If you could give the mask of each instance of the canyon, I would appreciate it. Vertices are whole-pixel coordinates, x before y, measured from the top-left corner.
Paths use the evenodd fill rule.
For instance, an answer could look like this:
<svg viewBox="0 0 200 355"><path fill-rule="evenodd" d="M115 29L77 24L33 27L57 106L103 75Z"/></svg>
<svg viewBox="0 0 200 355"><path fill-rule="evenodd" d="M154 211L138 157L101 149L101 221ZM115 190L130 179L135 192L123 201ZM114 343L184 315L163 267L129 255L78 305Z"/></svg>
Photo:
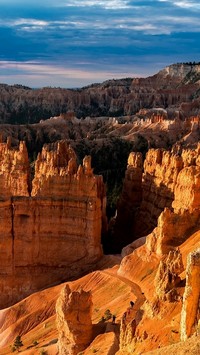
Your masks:
<svg viewBox="0 0 200 355"><path fill-rule="evenodd" d="M200 350L200 163L199 64L188 63L172 65L150 78L113 80L78 90L66 91L70 98L70 106L65 90L56 89L66 106L63 114L56 102L57 98L51 95L52 107L60 111L49 118L43 115L39 123L36 113L34 124L1 124L0 129L0 247L0 353L7 355L17 350L14 346L16 337L20 336L22 340L20 352L26 355L43 354L55 355L72 354L91 354L118 355L139 354L160 355L172 353L198 355ZM24 103L23 95L26 94L26 119L32 120L30 100L33 90L19 86L5 88L12 91L14 104L17 89L21 96L21 113ZM42 105L45 91L50 95L52 88L40 90L40 101ZM38 94L36 89L34 103L37 107ZM6 122L6 113L2 121Z"/></svg>
<svg viewBox="0 0 200 355"><path fill-rule="evenodd" d="M98 270L89 273L81 278L36 293L10 307L0 311L0 343L2 354L9 354L8 345L12 343L17 335L21 334L25 347L24 354L37 354L45 348L49 354L76 354L80 352L87 355L96 352L107 354L159 353L159 348L173 343L180 351L193 341L194 354L198 354L199 301L200 288L199 284L200 213L199 196L200 176L199 143L195 149L184 149L178 153L155 149L149 150L143 163L141 152L132 152L129 157L119 208L115 223L119 223L122 203L126 201L132 206L132 215L126 216L126 221L133 223L129 232L133 239L137 239L136 231L132 232L138 224L145 235L147 223L152 229L139 245L134 245L134 241L124 252L123 256L102 255L100 239L95 241L90 237L92 246L88 250L87 258L81 260L85 273L90 262L90 267ZM90 158L86 156L82 167L77 168L75 161L75 153L65 142L61 142L52 149L51 145L44 147L36 162L34 178L32 182L31 197L13 197L13 203L20 201L20 208L16 214L16 221L21 216L25 199L33 199L32 210L36 199L39 212L45 201L45 218L49 217L48 212L54 206L54 224L57 229L55 202L60 202L67 190L71 197L77 201L77 194L90 193L90 197L96 205L94 219L89 218L90 232L92 224L96 225L97 213L101 220L105 216L103 212L105 193L101 177L95 177L92 172ZM46 219L42 222L42 213L40 213L40 234L34 234L31 245L41 239L43 264L55 260L51 272L51 281L58 266L63 279L69 277L71 270L75 271L70 245L70 255L66 257L71 237L67 244L67 249L62 243L62 250L55 249L58 242L51 239L51 245L46 244L53 227ZM20 269L23 274L23 286L25 273L22 269L27 267L27 260L34 263L34 269L41 273L41 264L36 265L37 258L31 259L31 249L25 246L28 256L24 263L24 250L21 245L17 246L21 223L17 225L16 235L15 260L21 262ZM25 182L29 175L26 164L24 169L20 168L20 156L27 156L25 146L22 142L18 151L13 150L18 157L17 163L12 163L12 177L16 176L21 181L17 172L21 171ZM102 317L108 307L115 316L116 322ZM15 274L12 283L19 294L23 290L18 287L20 282ZM5 199L15 192L7 184ZM11 151L7 143L1 143L4 150ZM21 244L27 242L27 237L21 236ZM47 276L43 278L44 286L49 275L43 266ZM81 338L78 334L84 335L85 329L87 337ZM32 225L30 222L27 230L31 232ZM41 284L35 282L35 287L41 288ZM154 204L155 196L160 205ZM77 272L80 264L75 261ZM81 179L81 191L77 176ZM20 190L20 183L16 188L18 194ZM33 268L30 279L34 279ZM57 197L52 200L55 190ZM7 293L11 284L7 283ZM88 184L82 184L85 178ZM57 265L58 259L63 265ZM60 270L64 266L65 274ZM69 178L71 182L70 189L68 184ZM80 238L87 238L88 233ZM33 345L35 338L38 344ZM85 240L89 247L89 239ZM17 262L15 266L16 272L18 267ZM24 157L22 162L28 162ZM77 218L76 223L77 228L79 223ZM8 161L4 153L4 160Z"/></svg>
<svg viewBox="0 0 200 355"><path fill-rule="evenodd" d="M0 122L5 123L18 124L35 123L42 119L57 116L68 111L74 111L78 118L90 116L96 117L105 116L119 116L132 115L140 111L140 109L161 108L166 109L170 115L179 110L181 115L184 117L188 115L197 115L200 109L199 90L200 67L199 63L179 63L165 68L153 76L146 78L130 78L118 80L109 80L100 84L94 84L90 86L74 90L47 87L40 89L33 89L18 85L10 86L4 84L0 85Z"/></svg>

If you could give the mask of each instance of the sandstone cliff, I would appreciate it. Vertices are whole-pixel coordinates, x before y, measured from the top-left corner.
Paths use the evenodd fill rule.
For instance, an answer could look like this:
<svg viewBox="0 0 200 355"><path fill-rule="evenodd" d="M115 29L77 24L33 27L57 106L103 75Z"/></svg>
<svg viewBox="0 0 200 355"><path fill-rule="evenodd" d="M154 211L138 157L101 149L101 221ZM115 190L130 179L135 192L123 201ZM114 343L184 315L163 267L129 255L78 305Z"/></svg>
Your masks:
<svg viewBox="0 0 200 355"><path fill-rule="evenodd" d="M147 244L150 250L155 252L161 255L167 253L171 247L176 247L186 240L192 229L197 231L199 227L200 207L199 191L200 181L199 148L199 145L195 151L183 151L181 158L183 163L183 167L177 177L176 184L174 188L174 199L171 209L165 208L158 218L158 226L147 239Z"/></svg>
<svg viewBox="0 0 200 355"><path fill-rule="evenodd" d="M86 271L102 256L101 237L102 219L105 219L105 192L102 178L93 174L90 157L85 158L82 166L77 167L75 154L72 148L63 141L51 149L45 146L36 163L35 176L31 196L29 195L28 174L29 168L27 152L22 142L18 151L14 151L6 144L1 144L2 152L0 164L2 171L1 180L7 189L2 189L0 206L2 222L0 228L1 235L0 266L1 281L0 286L1 291L0 306L5 307L33 292L68 278L76 276Z"/></svg>
<svg viewBox="0 0 200 355"><path fill-rule="evenodd" d="M199 193L200 179L199 152L199 144L195 150L184 150L179 154L167 151L150 149L147 154L143 167L144 171L141 177L142 165L140 168L140 174L136 169L136 178L131 181L129 172L135 169L135 163L128 163L127 172L125 176L123 191L119 203L116 220L116 239L122 241L122 246L133 240L146 235L154 229L158 222L157 228L148 239L148 244L151 250L157 249L158 253L162 253L162 248L160 240L162 239L166 249L167 244L166 239L175 246L180 244L187 236L187 232L197 224L199 217L199 204L200 198ZM127 221L126 222L123 230L118 229L118 225L123 225L123 220ZM175 220L179 220L178 230L174 229ZM156 234L156 239L157 247L153 247L154 239L154 234ZM136 154L132 153L131 157Z"/></svg>

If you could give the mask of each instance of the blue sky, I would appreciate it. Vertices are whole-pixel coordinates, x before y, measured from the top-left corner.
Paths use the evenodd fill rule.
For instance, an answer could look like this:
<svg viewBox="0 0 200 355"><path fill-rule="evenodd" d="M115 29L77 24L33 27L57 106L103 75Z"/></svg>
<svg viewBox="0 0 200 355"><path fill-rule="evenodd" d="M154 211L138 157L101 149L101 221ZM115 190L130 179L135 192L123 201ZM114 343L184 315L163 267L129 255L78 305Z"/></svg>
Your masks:
<svg viewBox="0 0 200 355"><path fill-rule="evenodd" d="M142 77L154 74L167 65L178 62L187 61L200 61L200 2L193 0L131 0L4 0L0 0L0 82L11 84L17 83L34 87L48 86L73 87L79 87L96 82L101 82L108 79L126 77Z"/></svg>

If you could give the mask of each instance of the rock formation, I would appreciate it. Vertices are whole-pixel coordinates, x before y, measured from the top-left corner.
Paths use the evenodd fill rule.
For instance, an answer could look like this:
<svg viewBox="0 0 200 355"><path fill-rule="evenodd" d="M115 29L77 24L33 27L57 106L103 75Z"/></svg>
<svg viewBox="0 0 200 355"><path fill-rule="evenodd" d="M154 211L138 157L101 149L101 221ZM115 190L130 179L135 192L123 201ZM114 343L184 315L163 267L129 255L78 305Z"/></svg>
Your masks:
<svg viewBox="0 0 200 355"><path fill-rule="evenodd" d="M177 287L180 283L181 279L179 276L183 271L184 269L181 255L179 249L175 249L177 250L170 251L166 258L165 259L160 261L160 262L157 273L155 279L155 283L156 293L159 299L164 301L166 300L172 302L178 299Z"/></svg>
<svg viewBox="0 0 200 355"><path fill-rule="evenodd" d="M28 157L28 153L24 142L20 142L19 149L15 150L11 149L11 138L7 138L7 144L0 142L0 198L8 198L12 196L29 196L30 188L29 175L30 177L30 169Z"/></svg>
<svg viewBox="0 0 200 355"><path fill-rule="evenodd" d="M185 290L183 298L183 304L181 316L181 326L180 330L181 336L181 340L185 340L193 334L196 330L199 322L200 316L200 249L197 249L188 255L187 263L186 276L186 283Z"/></svg>
<svg viewBox="0 0 200 355"><path fill-rule="evenodd" d="M92 320L91 322L92 304L91 293L82 290L78 291L71 291L67 284L63 289L57 301L56 305L57 325L59 337L58 342L58 349L60 355L75 355L82 351L89 345L92 340Z"/></svg>
<svg viewBox="0 0 200 355"><path fill-rule="evenodd" d="M92 171L90 158L86 157L83 162L83 166L77 167L75 152L64 141L50 148L46 146L39 155L35 165L35 176L30 197L28 184L29 170L27 152L22 142L18 150L13 150L6 144L1 143L0 147L2 152L0 163L2 173L0 179L2 186L0 207L1 211L0 240L1 245L0 256L1 261L0 266L0 288L1 292L0 303L1 308L10 304L35 291L86 271L102 256L101 239L101 233L102 219L105 219L105 193L103 181L101 176L95 176Z"/></svg>
<svg viewBox="0 0 200 355"><path fill-rule="evenodd" d="M172 65L167 67L158 73L148 78L131 78L116 80L109 80L101 84L92 85L78 90L70 90L58 88L46 88L34 90L19 85L11 86L0 84L0 99L2 103L2 107L0 111L0 123L32 123L39 122L41 117L45 119L65 112L75 112L77 117L98 116L113 115L117 116L134 114L144 108L152 108L171 109L174 113L178 109L183 116L187 116L188 112L188 103L190 108L190 114L198 114L200 110L199 93L199 64L185 64Z"/></svg>
<svg viewBox="0 0 200 355"><path fill-rule="evenodd" d="M136 327L138 322L136 322L136 318L137 314L135 310L129 307L122 317L120 329L120 347L123 351L124 346L125 348L127 344L131 344L131 343L135 336L136 331Z"/></svg>
<svg viewBox="0 0 200 355"><path fill-rule="evenodd" d="M174 196L174 190L178 174L182 168L182 160L178 155L174 155L167 151L157 150L150 149L147 154L144 163L144 170L142 186L143 196L139 212L136 220L143 221L142 226L138 225L137 227L138 233L147 234L157 223L157 219L163 209L167 207L171 207Z"/></svg>
<svg viewBox="0 0 200 355"><path fill-rule="evenodd" d="M150 149L147 154L144 163L144 171L142 176L142 165L138 174L138 168L128 166L124 182L122 196L119 203L116 220L116 228L118 232L115 239L123 241L124 238L127 244L133 240L146 235L152 231L151 235L147 239L147 245L150 251L155 251L161 255L169 252L171 245L175 247L179 245L187 238L187 234L191 228L195 228L199 222L199 216L200 198L199 191L200 181L199 144L195 150L184 150L179 154L158 149ZM136 178L130 180L130 173L131 169L135 171ZM118 229L118 225L121 225L122 220L126 221L122 230Z"/></svg>
<svg viewBox="0 0 200 355"><path fill-rule="evenodd" d="M199 189L199 146L197 149L168 153L162 151L161 157L171 157L167 165L163 163L157 150L149 152L154 165L150 163L150 158L145 163L144 177L148 169L148 180L152 185L155 178L158 189L157 199L162 197L162 191L166 192L162 185L160 171L163 171L163 178L173 197L172 205L164 209L158 219L158 226L146 238L146 243L136 249L122 260L118 269L119 256L106 256L97 266L103 270L93 272L69 283L70 287L63 290L62 295L57 304L60 354L64 353L66 346L69 353L80 351L87 354L103 351L108 354L144 354L156 349L160 353L170 353L163 349L166 345L177 343L174 351L178 354L184 343L178 343L182 339L193 336L189 339L199 347L199 286L200 222ZM9 345L20 331L29 347L34 336L42 347L45 339L47 351L57 353L57 344L53 343L58 336L53 308L58 295L63 286L59 285L43 292L35 294L16 305L0 312L0 346L4 353L9 354ZM61 143L60 148L56 147L52 150L46 147L40 155L36 168L35 181L33 181L34 197L12 197L13 204L27 200L36 201L38 208L34 215L36 221L53 207L56 224L58 219L57 208L55 203L59 203L68 187L68 179L63 185L63 189L59 190L59 184L50 182L58 175L61 180L70 174L70 179L82 179L82 175L86 175L81 181L90 181L93 176L89 157L86 157L81 168L77 168L72 150L66 151L67 161L72 163L65 163L58 152L65 150ZM26 277L30 276L30 284L41 276L36 271L55 277L56 264L52 267L39 266L19 267L20 271L21 283L27 287ZM85 308L86 302L82 298L82 290L91 291L94 305L92 310L93 338L85 338L91 331L91 320L79 322L82 316L87 318ZM1 283L4 277L7 283L3 291L10 290L7 273L11 264L10 275L14 275L10 282L14 281L19 293L19 280L12 270L12 259L2 254L6 267L1 269ZM43 249L43 258L47 263L47 254L53 250L48 239L49 232L55 232L53 224L47 214L50 227L48 233L45 224L37 222L42 228L36 232L49 244L47 249ZM137 169L137 156L133 153L129 161L128 174ZM102 322L102 316L107 308L116 316L115 321ZM1 205L4 217L9 222L9 200L4 200ZM57 199L50 197L50 190L61 196ZM26 242L30 260L32 255L29 247L27 233ZM63 268L67 274L72 265L77 266L78 262ZM167 166L171 167L173 173L167 176ZM140 217L140 208L143 202L141 193L141 203L136 211ZM181 169L177 173L177 160L182 165ZM111 260L107 263L110 257L116 267L109 268ZM132 194L133 202L137 201L137 190L135 190L136 198ZM9 235L12 224L8 225L6 232ZM120 348L117 349L118 334L120 339ZM34 208L34 202L30 207L29 216ZM88 326L88 331L84 331L83 322ZM153 200L148 199L151 203L145 205L153 207ZM2 237L1 251L5 250ZM76 347L84 343L82 350ZM30 231L35 222L30 222ZM63 212L65 219L70 215ZM142 220L134 220L142 225ZM58 229L62 237L63 229ZM189 255L187 270L186 269L188 253ZM73 187L71 191L80 191ZM81 327L81 336L77 335ZM50 240L54 241L54 233ZM92 188L91 196L95 195ZM58 254L63 263L62 255ZM102 196L100 188L98 195ZM143 186L143 179L139 188ZM55 253L62 253L58 249ZM24 234L21 240L25 241ZM163 199L167 198L163 193ZM37 260L37 254L33 260ZM90 309L89 303L86 309ZM59 236L57 242L61 241ZM5 294L9 297L9 292Z"/></svg>
<svg viewBox="0 0 200 355"><path fill-rule="evenodd" d="M147 237L147 246L149 250L154 251L160 255L168 253L170 249L179 245L186 240L192 229L198 230L199 226L200 206L199 190L200 182L199 148L199 145L195 151L183 151L182 156L183 167L179 173L176 180L176 184L174 187L174 200L172 204L172 209L166 208L164 210L160 215L158 219L158 225L151 234Z"/></svg>
<svg viewBox="0 0 200 355"><path fill-rule="evenodd" d="M118 271L119 277L125 277L134 282L138 282L145 292L146 300L142 308L144 313L141 322L136 326L135 337L130 337L131 332L130 321L124 330L119 354L146 352L146 346L151 348L152 342L156 341L154 347L158 347L158 338L163 344L166 340L161 334L157 335L151 333L153 322L157 324L156 328L162 325L166 332L170 329L168 336L168 343L172 338L176 341L184 340L193 334L199 332L199 288L200 282L199 277L199 241L200 219L200 204L199 193L200 181L199 144L195 150L184 150L178 154L161 152L150 150L151 160L147 158L144 164L143 182L150 181L150 187L154 180L158 190L158 203L166 198L166 185L170 193L170 207L166 207L159 215L157 227L147 236L145 245L135 250L129 255L124 257ZM141 207L146 204L147 214L153 210L153 196L149 190L149 204L145 203L147 198L143 190L143 199L139 208L138 217L143 211ZM182 303L182 299L184 280L184 273L187 250L194 250L195 245L198 249L189 254L186 275L186 285ZM169 157L168 166L172 170L163 169L165 165L162 161L162 157ZM146 331L148 336L142 345L142 335ZM173 319L167 321L170 312L174 312ZM158 177L162 170L163 182ZM177 328L180 323L180 317L181 307L181 329ZM153 288L151 282L155 282ZM141 220L137 220L142 225Z"/></svg>

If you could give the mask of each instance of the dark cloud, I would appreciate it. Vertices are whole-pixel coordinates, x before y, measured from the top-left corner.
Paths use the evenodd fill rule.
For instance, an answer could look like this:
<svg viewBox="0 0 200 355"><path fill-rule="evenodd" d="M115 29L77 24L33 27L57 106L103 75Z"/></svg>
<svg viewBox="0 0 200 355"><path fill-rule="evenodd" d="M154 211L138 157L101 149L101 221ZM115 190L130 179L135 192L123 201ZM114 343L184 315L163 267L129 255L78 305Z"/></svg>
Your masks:
<svg viewBox="0 0 200 355"><path fill-rule="evenodd" d="M109 74L113 77L118 77L122 74L136 76L152 74L166 65L177 61L199 60L200 45L199 40L200 29L198 3L194 1L175 1L149 0L144 1L106 0L59 0L55 1L51 0L42 1L2 0L0 6L0 39L3 44L1 48L0 59L0 81L6 81L6 76L12 75L14 80L32 86L37 82L37 86L47 85L52 79L52 85L70 86L79 86L87 84L87 73L88 75L88 83L92 82L92 78L108 79ZM61 74L62 69L66 76L66 82ZM44 75L42 75L42 65L44 69ZM51 70L55 72L52 77ZM22 65L27 62L32 64ZM9 66L9 60L13 62Z"/></svg>

